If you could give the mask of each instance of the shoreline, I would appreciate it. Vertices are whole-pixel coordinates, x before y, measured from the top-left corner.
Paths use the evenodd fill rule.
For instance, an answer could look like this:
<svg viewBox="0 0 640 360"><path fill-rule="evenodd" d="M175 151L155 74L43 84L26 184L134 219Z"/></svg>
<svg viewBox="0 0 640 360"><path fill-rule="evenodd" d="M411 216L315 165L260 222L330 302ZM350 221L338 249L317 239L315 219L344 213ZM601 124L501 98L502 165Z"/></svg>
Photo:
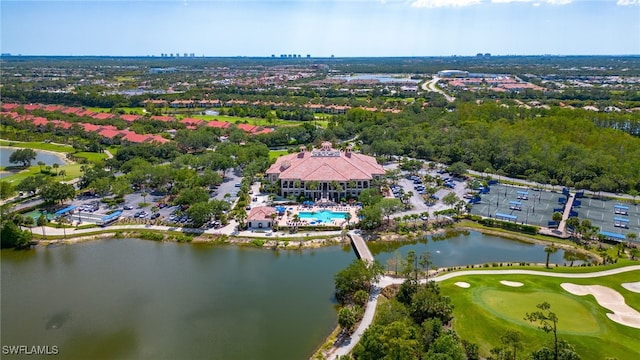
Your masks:
<svg viewBox="0 0 640 360"><path fill-rule="evenodd" d="M70 165L76 163L66 158L66 153L62 152L58 152L50 150L35 149L31 149L37 152L41 152L53 155L55 155L60 158L63 163L59 165ZM10 146L0 145L0 150L7 149L13 150L18 149L26 149L25 147L17 146ZM20 144L20 142L11 141L17 144ZM13 172L3 171L6 172L11 173ZM26 147L30 150L31 148Z"/></svg>
<svg viewBox="0 0 640 360"><path fill-rule="evenodd" d="M295 250L314 249L329 246L342 245L346 245L350 244L348 240L343 240L342 236L322 237L311 237L303 239L298 238L286 239L272 239L241 237L233 237L225 235L219 235L203 234L191 237L183 233L177 234L170 232L159 230L141 230L133 228L129 230L116 230L93 234L79 234L76 236L68 233L66 238L56 239L47 239L33 240L34 246L67 245L72 245L96 240L107 239L135 239L151 241L211 245L230 245L242 247L251 247L260 249L275 250ZM161 235L162 239L145 238L147 233L157 234Z"/></svg>

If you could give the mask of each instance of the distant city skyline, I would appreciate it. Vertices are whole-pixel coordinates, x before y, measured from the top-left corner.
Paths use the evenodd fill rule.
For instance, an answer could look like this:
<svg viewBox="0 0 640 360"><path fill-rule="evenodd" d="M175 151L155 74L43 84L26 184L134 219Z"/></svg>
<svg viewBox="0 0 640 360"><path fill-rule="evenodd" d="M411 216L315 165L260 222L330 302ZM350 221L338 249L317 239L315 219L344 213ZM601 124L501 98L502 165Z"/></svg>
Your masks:
<svg viewBox="0 0 640 360"><path fill-rule="evenodd" d="M164 54L193 54L197 57L296 55L316 57L401 56L473 56L478 53L497 55L640 55L640 0L331 0L140 0L136 1L102 0L69 1L1 0L0 5L0 49L2 53L33 55L160 56Z"/></svg>

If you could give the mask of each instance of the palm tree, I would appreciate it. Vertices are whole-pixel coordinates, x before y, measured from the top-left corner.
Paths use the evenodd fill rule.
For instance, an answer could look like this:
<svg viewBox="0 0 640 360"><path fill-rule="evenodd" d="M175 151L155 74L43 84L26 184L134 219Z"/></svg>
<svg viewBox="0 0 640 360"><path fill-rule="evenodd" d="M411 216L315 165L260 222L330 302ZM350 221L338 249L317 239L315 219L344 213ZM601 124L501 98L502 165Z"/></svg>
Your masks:
<svg viewBox="0 0 640 360"><path fill-rule="evenodd" d="M617 257L620 258L621 256L621 251L624 255L624 251L625 245L623 242L618 242L616 245Z"/></svg>
<svg viewBox="0 0 640 360"><path fill-rule="evenodd" d="M66 224L70 223L69 222L69 219L65 216L58 218L57 222L59 227L62 227L63 231L63 235L66 240Z"/></svg>
<svg viewBox="0 0 640 360"><path fill-rule="evenodd" d="M556 252L557 252L558 249L556 248L554 244L551 245L546 247L545 246L544 250L546 254L546 268L549 268L549 263L550 255Z"/></svg>
<svg viewBox="0 0 640 360"><path fill-rule="evenodd" d="M349 223L352 217L351 213L350 212L346 212L348 213L345 213L345 219L347 223L347 228L349 225Z"/></svg>
<svg viewBox="0 0 640 360"><path fill-rule="evenodd" d="M55 162L52 166L54 170L55 168L56 172L56 176L58 176L58 169L60 165L56 163Z"/></svg>
<svg viewBox="0 0 640 360"><path fill-rule="evenodd" d="M67 170L63 169L59 171L59 175L63 177L63 182L66 176L66 171Z"/></svg>
<svg viewBox="0 0 640 360"><path fill-rule="evenodd" d="M565 251L564 256L563 256L566 261L570 261L570 267L572 267L574 263L574 261L578 259L577 255L575 252L571 251Z"/></svg>
<svg viewBox="0 0 640 360"><path fill-rule="evenodd" d="M42 167L46 164L42 161L38 161L37 164L40 168L40 172L42 172Z"/></svg>
<svg viewBox="0 0 640 360"><path fill-rule="evenodd" d="M38 217L37 221L37 225L42 227L42 233L43 237L46 237L45 228L46 223L47 225L47 219L45 215L43 214L42 214Z"/></svg>
<svg viewBox="0 0 640 360"><path fill-rule="evenodd" d="M146 203L146 196L148 195L146 191L142 191L141 195L143 198L143 202Z"/></svg>

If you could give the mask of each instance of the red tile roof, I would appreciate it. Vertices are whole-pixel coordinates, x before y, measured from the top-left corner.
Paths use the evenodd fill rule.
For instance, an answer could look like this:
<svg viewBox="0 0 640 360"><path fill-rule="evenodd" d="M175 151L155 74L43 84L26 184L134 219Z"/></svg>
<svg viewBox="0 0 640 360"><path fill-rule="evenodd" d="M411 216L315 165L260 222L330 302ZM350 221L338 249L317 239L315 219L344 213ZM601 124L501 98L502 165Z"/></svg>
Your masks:
<svg viewBox="0 0 640 360"><path fill-rule="evenodd" d="M88 116L90 117L94 115L92 114L96 114L95 113L89 110L82 110L80 111L75 113L76 115L81 116Z"/></svg>
<svg viewBox="0 0 640 360"><path fill-rule="evenodd" d="M101 128L101 126L88 123L80 123L80 126L83 127L84 131L89 132L96 132L100 130Z"/></svg>
<svg viewBox="0 0 640 360"><path fill-rule="evenodd" d="M20 114L13 112L6 112L4 111L0 114L15 120L16 119L21 116L20 115Z"/></svg>
<svg viewBox="0 0 640 360"><path fill-rule="evenodd" d="M385 175L385 170L376 161L374 157L358 154L351 152L347 153L332 149L324 152L316 151L308 152L308 151L286 155L277 159L275 163L267 170L267 174L279 174L279 179L286 179L308 181L334 181L369 180L375 175Z"/></svg>
<svg viewBox="0 0 640 360"><path fill-rule="evenodd" d="M77 114L84 111L82 108L74 107L67 107L69 108L62 109L61 112L67 114Z"/></svg>
<svg viewBox="0 0 640 360"><path fill-rule="evenodd" d="M250 221L271 220L270 216L276 212L275 208L271 207L255 207L250 210L250 211L247 217L247 221Z"/></svg>
<svg viewBox="0 0 640 360"><path fill-rule="evenodd" d="M30 112L34 110L37 110L42 108L42 105L38 104L28 104L23 106L23 108L26 110L24 111Z"/></svg>
<svg viewBox="0 0 640 360"><path fill-rule="evenodd" d="M104 137L111 139L115 138L116 136L120 135L121 132L117 130L109 129L104 129L104 128L98 132L98 134Z"/></svg>
<svg viewBox="0 0 640 360"><path fill-rule="evenodd" d="M166 139L159 135L154 135L149 138L148 138L147 142L168 143L167 142L171 141L167 139Z"/></svg>
<svg viewBox="0 0 640 360"><path fill-rule="evenodd" d="M206 126L211 127L225 129L229 127L231 123L218 121L217 120L213 120L207 122Z"/></svg>
<svg viewBox="0 0 640 360"><path fill-rule="evenodd" d="M264 134L273 132L275 130L268 128L263 128L260 130L258 130L251 133L255 135L260 134Z"/></svg>
<svg viewBox="0 0 640 360"><path fill-rule="evenodd" d="M17 108L18 106L19 108L19 104L13 103L3 103L1 107L2 111L9 111Z"/></svg>
<svg viewBox="0 0 640 360"><path fill-rule="evenodd" d="M45 111L50 112L60 111L64 109L64 106L60 105L47 105L49 106L45 106L44 109Z"/></svg>
<svg viewBox="0 0 640 360"><path fill-rule="evenodd" d="M256 130L257 126L246 124L238 124L237 127L242 130L246 132L250 133Z"/></svg>
<svg viewBox="0 0 640 360"><path fill-rule="evenodd" d="M143 117L139 115L120 115L120 119L130 123L140 119Z"/></svg>
<svg viewBox="0 0 640 360"><path fill-rule="evenodd" d="M204 122L203 120L194 118L184 118L184 119L180 121L182 123L186 125L198 126Z"/></svg>
<svg viewBox="0 0 640 360"><path fill-rule="evenodd" d="M95 113L90 115L92 118L100 120L105 120L110 119L114 117L114 115L109 113Z"/></svg>
<svg viewBox="0 0 640 360"><path fill-rule="evenodd" d="M42 117L37 117L32 120L32 123L37 126L46 126L49 122L46 118Z"/></svg>
<svg viewBox="0 0 640 360"><path fill-rule="evenodd" d="M141 135L131 131L122 131L123 136L122 140L128 141L134 143L142 143L146 141L151 136L147 135Z"/></svg>
<svg viewBox="0 0 640 360"><path fill-rule="evenodd" d="M68 122L59 120L52 120L51 122L56 128L69 129L72 127L72 124Z"/></svg>
<svg viewBox="0 0 640 360"><path fill-rule="evenodd" d="M151 116L152 121L153 120L156 120L165 122L169 122L177 120L173 117L167 116Z"/></svg>

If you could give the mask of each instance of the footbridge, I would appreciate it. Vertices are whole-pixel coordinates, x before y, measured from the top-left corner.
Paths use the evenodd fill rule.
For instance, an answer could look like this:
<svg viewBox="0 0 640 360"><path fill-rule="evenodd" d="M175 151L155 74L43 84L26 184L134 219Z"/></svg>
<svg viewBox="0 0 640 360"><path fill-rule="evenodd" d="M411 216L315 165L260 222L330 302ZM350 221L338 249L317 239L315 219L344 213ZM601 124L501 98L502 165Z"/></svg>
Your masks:
<svg viewBox="0 0 640 360"><path fill-rule="evenodd" d="M349 235L351 239L351 242L358 258L367 262L370 263L374 262L374 258L366 243L362 237L353 230L349 231Z"/></svg>

